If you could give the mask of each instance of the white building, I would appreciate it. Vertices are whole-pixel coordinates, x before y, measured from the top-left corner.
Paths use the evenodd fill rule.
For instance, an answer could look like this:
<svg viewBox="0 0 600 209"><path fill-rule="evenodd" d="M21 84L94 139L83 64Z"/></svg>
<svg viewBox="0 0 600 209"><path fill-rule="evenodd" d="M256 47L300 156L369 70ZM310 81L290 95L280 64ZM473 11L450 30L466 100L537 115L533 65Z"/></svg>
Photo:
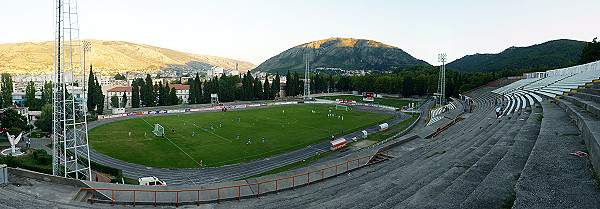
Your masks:
<svg viewBox="0 0 600 209"><path fill-rule="evenodd" d="M106 94L105 103L105 107L109 109L110 109L114 108L110 106L110 100L113 96L117 96L119 100L118 100L120 105L122 102L123 94L125 94L127 98L127 101L126 108L131 108L132 94L132 86L126 86L124 87L114 87L110 89L107 90ZM187 103L189 95L189 85L175 84L169 84L170 89L171 88L175 88L176 92L176 96L181 99L182 99L183 103Z"/></svg>

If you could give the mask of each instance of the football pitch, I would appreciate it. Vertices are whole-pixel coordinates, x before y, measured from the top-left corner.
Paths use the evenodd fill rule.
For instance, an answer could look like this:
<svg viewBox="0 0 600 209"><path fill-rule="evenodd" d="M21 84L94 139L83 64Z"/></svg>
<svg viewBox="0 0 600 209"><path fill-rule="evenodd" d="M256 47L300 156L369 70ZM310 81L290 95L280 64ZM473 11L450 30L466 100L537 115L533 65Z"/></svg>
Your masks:
<svg viewBox="0 0 600 209"><path fill-rule="evenodd" d="M99 152L114 158L129 162L148 166L170 168L192 168L220 166L253 160L296 149L328 139L333 135L341 135L342 129L346 133L393 118L392 115L370 113L340 109L336 110L335 106L319 105L295 105L222 112L203 113L145 117L139 117L107 123L94 128L89 131L89 146ZM163 125L165 133L164 137L154 135L152 131L156 123ZM332 114L343 116L343 120L337 117L328 117L330 108Z"/></svg>

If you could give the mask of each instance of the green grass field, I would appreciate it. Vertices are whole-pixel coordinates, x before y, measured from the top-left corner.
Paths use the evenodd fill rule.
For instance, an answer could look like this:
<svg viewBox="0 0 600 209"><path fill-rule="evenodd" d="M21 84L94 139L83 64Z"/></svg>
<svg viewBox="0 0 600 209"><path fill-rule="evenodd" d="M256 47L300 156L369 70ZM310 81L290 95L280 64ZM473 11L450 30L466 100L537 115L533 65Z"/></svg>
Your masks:
<svg viewBox="0 0 600 209"><path fill-rule="evenodd" d="M401 108L404 106L406 106L413 101L385 98L374 98L375 105L376 104L377 104ZM315 98L322 99L332 100L335 101L336 99L340 99L355 100L360 103L372 103L370 102L363 102L363 97L361 96L347 95L339 95L337 96L325 96L317 97Z"/></svg>
<svg viewBox="0 0 600 209"><path fill-rule="evenodd" d="M128 119L101 125L89 131L89 141L90 147L111 157L125 161L148 166L171 168L198 168L201 161L203 166L218 166L237 163L265 157L299 148L330 138L332 134L337 136L341 134L342 129L346 132L352 131L387 120L394 116L353 111L337 110L332 108L332 112L344 116L344 120L327 118L328 106L320 105L296 105L289 106L222 112L161 116ZM161 124L165 129L165 138L153 136L152 132L155 123ZM311 114L312 110L316 110L317 114ZM176 133L170 133L174 127ZM265 136L265 143L260 142ZM247 144L249 137L252 144ZM212 123L214 130L209 127ZM130 131L132 136L128 137Z"/></svg>

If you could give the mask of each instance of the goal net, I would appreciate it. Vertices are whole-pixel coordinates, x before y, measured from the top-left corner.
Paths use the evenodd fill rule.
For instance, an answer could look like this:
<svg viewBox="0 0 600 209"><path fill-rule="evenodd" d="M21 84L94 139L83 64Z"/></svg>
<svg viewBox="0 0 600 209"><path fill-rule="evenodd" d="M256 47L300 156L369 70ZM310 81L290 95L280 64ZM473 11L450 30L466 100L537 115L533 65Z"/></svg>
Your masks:
<svg viewBox="0 0 600 209"><path fill-rule="evenodd" d="M153 133L157 136L162 136L164 133L164 127L159 124L155 124L155 127L153 131L151 132Z"/></svg>
<svg viewBox="0 0 600 209"><path fill-rule="evenodd" d="M342 105L336 105L335 108L336 110L340 109L338 110L343 110L348 111L348 106Z"/></svg>

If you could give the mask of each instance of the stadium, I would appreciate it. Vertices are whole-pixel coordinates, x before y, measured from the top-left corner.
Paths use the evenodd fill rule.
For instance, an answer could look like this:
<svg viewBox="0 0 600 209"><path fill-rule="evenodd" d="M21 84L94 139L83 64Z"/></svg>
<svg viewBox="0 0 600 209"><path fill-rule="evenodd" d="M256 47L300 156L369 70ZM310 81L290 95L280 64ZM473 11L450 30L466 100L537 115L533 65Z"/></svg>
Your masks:
<svg viewBox="0 0 600 209"><path fill-rule="evenodd" d="M439 67L417 59L398 48L369 40L332 38L297 46L267 60L267 64L240 71L236 60L223 58L210 64L198 62L212 57L179 52L195 59L157 66L149 59L176 60L176 51L157 47L163 53L152 53L144 46L124 42L125 48L107 50L94 61L110 62L129 61L127 48L141 54L148 54L139 73L108 75L87 71L86 54L91 55L89 42L80 41L76 1L57 0L55 6L55 40L50 48L54 52L51 80L36 99L35 82L30 79L13 87L10 73L2 74L0 132L7 137L0 139L0 208L203 207L214 208L600 208L600 42L578 43L581 47L555 47L562 51L577 51L578 62L558 56L536 57L549 49L517 54L528 59L513 61L527 67L510 69L491 54L468 55L462 58L463 65L474 69L475 58L484 55L486 71L460 72L446 69L446 53L438 54ZM47 101L31 114L18 105L26 103L32 106L34 101ZM496 55L507 57L521 47L512 47ZM560 65L548 67L537 61L560 60ZM14 99L13 89L23 89L27 96ZM45 119L30 123L28 116L37 113ZM116 87L103 91L101 83L118 83ZM210 68L200 76L197 66ZM311 66L311 61L330 64ZM98 41L104 47L112 44ZM117 54L114 59L105 54ZM274 71L261 72L260 68Z"/></svg>

